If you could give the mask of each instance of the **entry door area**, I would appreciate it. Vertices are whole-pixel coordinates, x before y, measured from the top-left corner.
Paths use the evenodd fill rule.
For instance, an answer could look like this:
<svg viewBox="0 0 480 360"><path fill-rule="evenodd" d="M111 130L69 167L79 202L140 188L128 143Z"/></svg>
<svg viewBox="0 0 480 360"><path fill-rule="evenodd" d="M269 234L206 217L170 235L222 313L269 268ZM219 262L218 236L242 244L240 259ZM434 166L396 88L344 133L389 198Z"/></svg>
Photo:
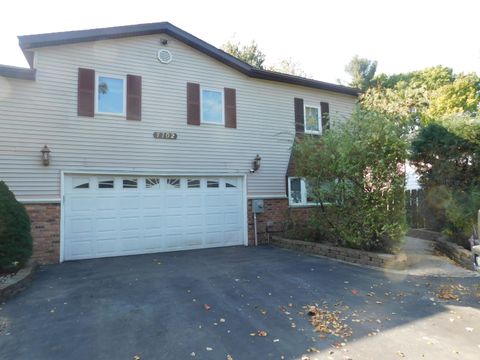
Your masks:
<svg viewBox="0 0 480 360"><path fill-rule="evenodd" d="M238 245L244 244L244 215L243 182L241 177L185 177L82 175L66 175L64 179L64 234L63 238L64 260L73 260L203 248Z"/></svg>

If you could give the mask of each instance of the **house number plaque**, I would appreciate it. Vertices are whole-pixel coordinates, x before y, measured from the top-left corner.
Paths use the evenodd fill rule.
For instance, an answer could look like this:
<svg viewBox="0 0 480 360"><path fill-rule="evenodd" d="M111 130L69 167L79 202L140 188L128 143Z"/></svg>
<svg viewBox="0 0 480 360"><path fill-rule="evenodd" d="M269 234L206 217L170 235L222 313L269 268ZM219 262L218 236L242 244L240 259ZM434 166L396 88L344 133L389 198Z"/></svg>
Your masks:
<svg viewBox="0 0 480 360"><path fill-rule="evenodd" d="M153 136L155 139L161 139L176 140L178 136L176 132L155 132L154 131Z"/></svg>

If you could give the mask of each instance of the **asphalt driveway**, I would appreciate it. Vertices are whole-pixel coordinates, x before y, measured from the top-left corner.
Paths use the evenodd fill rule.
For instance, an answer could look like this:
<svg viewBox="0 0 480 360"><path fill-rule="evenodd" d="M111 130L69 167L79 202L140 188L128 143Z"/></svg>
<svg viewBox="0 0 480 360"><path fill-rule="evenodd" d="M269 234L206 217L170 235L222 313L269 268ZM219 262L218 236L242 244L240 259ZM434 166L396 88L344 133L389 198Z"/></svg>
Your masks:
<svg viewBox="0 0 480 360"><path fill-rule="evenodd" d="M301 359L302 355L312 359L396 359L400 358L451 359L478 359L480 355L480 291L478 278L452 279L444 278L412 277L352 266L317 257L311 257L280 249L266 246L255 248L236 247L80 261L41 267L31 287L0 307L0 359L228 359L288 359ZM336 318L352 335L342 338L334 335L314 332L303 306L315 304L324 309L326 317L335 314Z"/></svg>

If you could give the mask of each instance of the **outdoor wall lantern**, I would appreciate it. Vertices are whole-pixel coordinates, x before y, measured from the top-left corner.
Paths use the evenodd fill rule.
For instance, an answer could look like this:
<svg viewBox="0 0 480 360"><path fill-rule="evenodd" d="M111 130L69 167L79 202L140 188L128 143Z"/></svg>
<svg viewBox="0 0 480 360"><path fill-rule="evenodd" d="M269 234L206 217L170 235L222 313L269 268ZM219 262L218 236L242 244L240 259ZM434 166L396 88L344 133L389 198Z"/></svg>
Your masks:
<svg viewBox="0 0 480 360"><path fill-rule="evenodd" d="M45 145L42 149L41 151L42 155L42 162L44 166L48 166L50 163L50 154L51 150L49 149L47 145Z"/></svg>
<svg viewBox="0 0 480 360"><path fill-rule="evenodd" d="M252 167L251 172L255 172L256 171L260 168L261 162L261 157L257 154L252 163Z"/></svg>

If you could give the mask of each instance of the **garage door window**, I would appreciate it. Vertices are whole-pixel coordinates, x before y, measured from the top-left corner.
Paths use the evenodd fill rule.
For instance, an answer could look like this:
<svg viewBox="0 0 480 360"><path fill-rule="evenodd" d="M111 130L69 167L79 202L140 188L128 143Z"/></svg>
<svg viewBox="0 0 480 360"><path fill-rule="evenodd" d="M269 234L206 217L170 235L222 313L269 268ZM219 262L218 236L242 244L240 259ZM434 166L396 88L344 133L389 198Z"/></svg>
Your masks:
<svg viewBox="0 0 480 360"><path fill-rule="evenodd" d="M160 179L158 178L146 178L145 182L146 186L147 189L152 188L160 188Z"/></svg>
<svg viewBox="0 0 480 360"><path fill-rule="evenodd" d="M219 186L219 181L217 180L207 180L207 188L218 188Z"/></svg>
<svg viewBox="0 0 480 360"><path fill-rule="evenodd" d="M176 178L171 178L167 179L167 188L171 189L175 189L180 188L180 179Z"/></svg>
<svg viewBox="0 0 480 360"><path fill-rule="evenodd" d="M237 180L233 180L233 179L231 180L226 180L225 184L226 188L237 188Z"/></svg>
<svg viewBox="0 0 480 360"><path fill-rule="evenodd" d="M138 179L123 179L123 188L126 189L130 189L137 188L138 186Z"/></svg>
<svg viewBox="0 0 480 360"><path fill-rule="evenodd" d="M187 183L188 188L200 188L200 180L198 179L189 179L188 178Z"/></svg>
<svg viewBox="0 0 480 360"><path fill-rule="evenodd" d="M114 187L114 180L112 179L100 179L98 183L98 188L101 189L113 189Z"/></svg>
<svg viewBox="0 0 480 360"><path fill-rule="evenodd" d="M81 178L73 178L72 181L72 185L74 189L89 189L89 184L90 186L89 179Z"/></svg>

